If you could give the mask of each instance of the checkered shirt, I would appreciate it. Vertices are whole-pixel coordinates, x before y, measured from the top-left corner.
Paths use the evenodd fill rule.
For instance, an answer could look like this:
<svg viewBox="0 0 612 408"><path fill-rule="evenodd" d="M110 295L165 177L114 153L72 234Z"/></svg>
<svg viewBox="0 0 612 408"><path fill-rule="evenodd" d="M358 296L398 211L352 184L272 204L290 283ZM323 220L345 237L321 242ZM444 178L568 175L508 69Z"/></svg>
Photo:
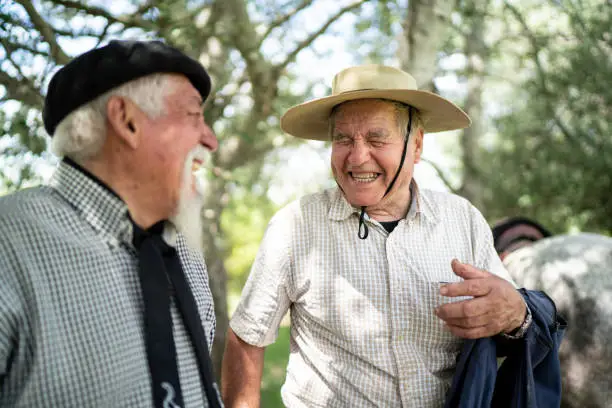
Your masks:
<svg viewBox="0 0 612 408"><path fill-rule="evenodd" d="M62 162L49 184L0 198L0 407L151 407L153 403L143 326L144 310L139 281L137 252L132 243L132 226L126 205L116 196L79 170ZM176 306L173 301L171 313L185 407L200 407L207 406L194 351ZM196 300L209 345L212 344L215 325L214 309L205 264L201 256L187 249L183 238L179 234L176 246L183 268Z"/></svg>
<svg viewBox="0 0 612 408"><path fill-rule="evenodd" d="M454 195L418 189L414 183L411 209L390 234L377 221L367 218L369 236L364 241L357 237L359 209L350 206L337 188L302 198L279 211L270 222L238 306L230 322L231 328L247 343L263 347L275 342L281 320L290 309L291 323L291 351L285 382L281 391L283 402L290 408L309 407L442 407L463 341L444 329L443 322L434 315L434 307L450 300L439 295L440 282L455 282L460 280L451 269L451 259L456 258L511 280L494 249L490 229L479 211L464 199Z"/></svg>

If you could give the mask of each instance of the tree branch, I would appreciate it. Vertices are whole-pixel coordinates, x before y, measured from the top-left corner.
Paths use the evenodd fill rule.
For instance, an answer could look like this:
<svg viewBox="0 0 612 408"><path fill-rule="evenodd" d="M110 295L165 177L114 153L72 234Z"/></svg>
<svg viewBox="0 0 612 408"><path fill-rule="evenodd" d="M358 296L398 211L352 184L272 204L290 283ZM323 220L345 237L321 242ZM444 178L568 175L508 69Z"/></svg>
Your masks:
<svg viewBox="0 0 612 408"><path fill-rule="evenodd" d="M29 82L21 69L21 68L20 64L16 63L14 59L13 58L13 54L14 50L10 48L7 48L3 40L0 40L6 51L6 57L13 67L16 70L19 75L20 79L17 80ZM33 90L36 91L36 89Z"/></svg>
<svg viewBox="0 0 612 408"><path fill-rule="evenodd" d="M248 81L248 77L245 71L239 78L239 79L235 81L236 92L222 94L218 92L213 91L205 103L204 110L209 110L209 114L215 122L221 115L225 108L231 104L236 97L241 95L239 92L240 88ZM211 104L210 108L207 108L206 104ZM214 104L212 103L214 100Z"/></svg>
<svg viewBox="0 0 612 408"><path fill-rule="evenodd" d="M24 103L32 107L40 108L43 106L44 100L39 90L37 91L33 84L30 83L27 79L19 80L12 77L4 71L0 71L0 82L5 86L6 92L6 99L16 100ZM28 83L24 84L24 80Z"/></svg>
<svg viewBox="0 0 612 408"><path fill-rule="evenodd" d="M114 23L112 22L108 22L104 27L101 33L97 36L98 40L95 47L93 48L98 48L102 42L105 38L110 28Z"/></svg>
<svg viewBox="0 0 612 408"><path fill-rule="evenodd" d="M52 0L52 4L63 6L67 8L83 11L92 16L97 16L105 18L110 22L120 23L127 27L140 28L147 30L154 30L156 28L152 22L142 19L141 15L153 6L147 2L134 13L126 15L115 16L104 8L90 5L83 4L83 2L76 0ZM17 0L20 1L28 1L26 0Z"/></svg>
<svg viewBox="0 0 612 408"><path fill-rule="evenodd" d="M284 61L276 66L278 72L282 72L283 69L296 58L300 51L311 45L314 40L322 34L336 21L343 15L350 11L359 7L369 0L359 0L359 1L344 7L335 14L330 17L326 23L321 26L318 30L310 34L307 38L300 42L292 52L288 54Z"/></svg>
<svg viewBox="0 0 612 408"><path fill-rule="evenodd" d="M34 7L31 1L27 0L15 0L20 4L21 4L26 11L35 27L40 33L44 39L50 46L51 56L56 63L60 65L64 65L70 61L70 57L68 57L58 43L53 29L41 16Z"/></svg>
<svg viewBox="0 0 612 408"><path fill-rule="evenodd" d="M452 184L444 172L440 167L430 160L425 158L421 158L422 161L428 164L433 168L437 175L448 189L454 194L458 194L459 190L452 185Z"/></svg>
<svg viewBox="0 0 612 408"><path fill-rule="evenodd" d="M25 44L18 44L8 40L5 38L0 38L0 43L6 51L8 55L8 53L12 53L18 50L21 50L29 52L35 55L39 55L49 59L50 55L48 52L38 50Z"/></svg>
<svg viewBox="0 0 612 408"><path fill-rule="evenodd" d="M181 15L173 14L171 19L165 18L162 25L159 25L158 33L168 41L172 41L172 45L182 50L193 57L200 59L202 56L207 55L210 63L217 57L211 54L210 43L211 38L217 33L218 28L221 17L222 6L219 5L220 1L211 2L207 2ZM181 32L180 36L177 36L175 29ZM216 54L220 54L223 52L218 49Z"/></svg>
<svg viewBox="0 0 612 408"><path fill-rule="evenodd" d="M593 144L592 141L587 138L581 138L573 134L562 122L557 115L554 107L550 101L551 93L546 82L546 73L542 65L540 58L540 52L541 50L536 37L530 29L522 15L516 7L506 0L504 5L513 15L522 27L524 32L527 37L532 48L533 59L535 64L541 89L545 96L545 102L552 119L555 124L567 139L576 145L580 145L581 142L586 142L593 148L597 149L596 144Z"/></svg>
<svg viewBox="0 0 612 408"><path fill-rule="evenodd" d="M450 19L451 22L448 26L449 28L461 37L467 37L468 35L468 30L464 29L464 25L463 22L455 22L454 23L452 19Z"/></svg>
<svg viewBox="0 0 612 408"><path fill-rule="evenodd" d="M315 0L305 0L292 11L288 13L283 15L269 25L263 35L259 38L258 49L261 45L274 29L279 27L288 21L297 14L312 4Z"/></svg>
<svg viewBox="0 0 612 408"><path fill-rule="evenodd" d="M249 17L244 0L224 0L220 2L224 8L226 18L231 18L231 29L229 35L233 41L234 45L246 63L246 71L253 90L253 109L250 116L253 118L253 123L256 124L267 116L272 109L271 104L276 95L279 74L265 57L258 47L258 37L254 26Z"/></svg>
<svg viewBox="0 0 612 408"><path fill-rule="evenodd" d="M232 24L233 31L230 34L235 43L236 48L244 59L247 65L251 81L253 81L253 71L255 67L265 62L265 60L258 47L258 37L252 22L247 11L245 2L240 0L222 0L223 7L226 9L227 16L231 16L234 20Z"/></svg>
<svg viewBox="0 0 612 408"><path fill-rule="evenodd" d="M154 4L151 2L153 1L148 1L144 3L132 14L140 15L144 14L154 7Z"/></svg>
<svg viewBox="0 0 612 408"><path fill-rule="evenodd" d="M27 91L26 88L29 88L29 92L32 94L40 94L40 90L34 85L33 81L28 78L23 72L20 64L13 59L13 55L16 50L9 42L4 39L0 38L0 43L5 50L6 54L6 58L17 72L19 77L20 78L15 78L11 77L14 81L19 83L21 85L13 90L9 89L10 84L6 83L7 91L7 96L11 93L13 94L21 92L24 93ZM2 81L3 84L6 81Z"/></svg>
<svg viewBox="0 0 612 408"><path fill-rule="evenodd" d="M588 41L590 45L596 49L599 53L603 61L608 60L608 52L602 48L598 41L593 41L592 37L589 34L589 30L585 21L581 14L582 9L577 9L576 6L570 3L570 7L562 2L552 2L554 7L555 6L562 9L570 18L574 20L579 27L581 31L577 37L582 41Z"/></svg>
<svg viewBox="0 0 612 408"><path fill-rule="evenodd" d="M54 31L57 36L61 36L74 38L91 37L98 39L100 35L100 31L96 29L90 27L86 27L78 31L74 31L70 29L55 28L54 26ZM115 22L110 22L110 25L115 24Z"/></svg>
<svg viewBox="0 0 612 408"><path fill-rule="evenodd" d="M272 143L267 141L263 143L257 144L245 143L243 139L241 139L235 151L229 156L227 161L223 164L225 169L232 170L244 166L245 163L250 163L260 159L271 151L273 146Z"/></svg>

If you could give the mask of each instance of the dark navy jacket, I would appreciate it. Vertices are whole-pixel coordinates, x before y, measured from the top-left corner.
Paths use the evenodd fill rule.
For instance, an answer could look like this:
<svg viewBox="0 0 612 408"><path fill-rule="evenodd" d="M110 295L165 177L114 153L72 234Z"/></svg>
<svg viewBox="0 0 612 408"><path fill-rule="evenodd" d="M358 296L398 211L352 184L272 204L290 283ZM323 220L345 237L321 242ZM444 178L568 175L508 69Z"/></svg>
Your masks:
<svg viewBox="0 0 612 408"><path fill-rule="evenodd" d="M502 338L485 338L466 341L459 356L458 363L453 381L444 408L486 408L490 407L539 408L559 407L561 398L561 377L558 350L564 334L566 323L556 312L554 302L543 292L520 289L520 291L529 307L533 318L532 323L522 339L518 340L506 340ZM507 356L498 371L497 356Z"/></svg>

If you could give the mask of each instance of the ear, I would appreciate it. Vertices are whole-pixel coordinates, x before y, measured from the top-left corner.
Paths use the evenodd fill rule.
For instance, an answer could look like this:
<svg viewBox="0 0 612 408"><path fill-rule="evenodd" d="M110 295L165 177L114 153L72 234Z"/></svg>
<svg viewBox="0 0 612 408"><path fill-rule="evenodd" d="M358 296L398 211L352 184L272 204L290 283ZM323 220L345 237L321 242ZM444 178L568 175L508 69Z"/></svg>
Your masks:
<svg viewBox="0 0 612 408"><path fill-rule="evenodd" d="M414 140L414 163L419 163L421 158L421 155L423 151L423 145L424 133L423 129L419 126L415 135Z"/></svg>
<svg viewBox="0 0 612 408"><path fill-rule="evenodd" d="M140 142L141 136L141 128L140 123L144 114L136 106L132 101L127 98L119 96L111 96L108 101L106 107L106 112L109 126L120 141L127 145L133 149L137 148Z"/></svg>

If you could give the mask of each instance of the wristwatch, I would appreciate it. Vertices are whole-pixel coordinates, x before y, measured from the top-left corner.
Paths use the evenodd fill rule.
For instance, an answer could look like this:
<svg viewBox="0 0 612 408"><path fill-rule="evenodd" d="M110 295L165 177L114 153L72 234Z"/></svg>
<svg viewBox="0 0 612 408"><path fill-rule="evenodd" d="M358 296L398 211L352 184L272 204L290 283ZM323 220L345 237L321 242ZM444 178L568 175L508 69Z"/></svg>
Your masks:
<svg viewBox="0 0 612 408"><path fill-rule="evenodd" d="M523 322L520 326L509 333L501 333L501 336L508 339L522 339L530 326L532 322L532 314L528 305L526 303L526 314L525 318Z"/></svg>

